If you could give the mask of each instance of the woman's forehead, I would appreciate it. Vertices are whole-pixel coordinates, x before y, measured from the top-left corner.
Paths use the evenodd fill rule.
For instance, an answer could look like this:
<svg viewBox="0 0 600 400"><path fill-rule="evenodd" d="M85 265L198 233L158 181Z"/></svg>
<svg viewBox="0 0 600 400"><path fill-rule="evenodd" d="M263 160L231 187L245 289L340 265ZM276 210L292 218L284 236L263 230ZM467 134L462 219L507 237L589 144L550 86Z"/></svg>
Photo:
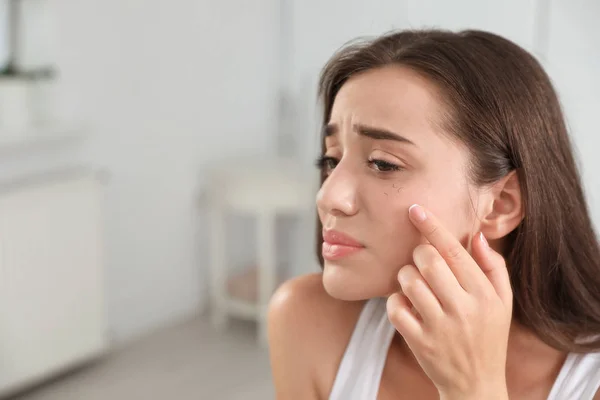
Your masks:
<svg viewBox="0 0 600 400"><path fill-rule="evenodd" d="M370 70L356 75L349 79L342 87L335 98L331 112L329 123L339 126L340 131L346 131L357 124L371 126L378 126L394 132L409 134L410 131L421 132L435 128L434 120L441 115L442 106L438 100L437 92L434 85L410 69L396 66L392 66Z"/></svg>

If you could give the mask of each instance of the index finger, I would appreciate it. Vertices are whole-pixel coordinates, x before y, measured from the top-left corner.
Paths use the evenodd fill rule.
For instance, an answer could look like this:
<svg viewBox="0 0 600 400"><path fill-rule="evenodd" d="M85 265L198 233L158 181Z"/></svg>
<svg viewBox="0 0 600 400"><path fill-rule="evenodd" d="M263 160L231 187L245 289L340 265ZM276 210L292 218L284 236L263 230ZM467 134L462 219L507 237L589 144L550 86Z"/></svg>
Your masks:
<svg viewBox="0 0 600 400"><path fill-rule="evenodd" d="M466 291L470 292L482 285L486 285L485 275L469 253L452 233L448 231L432 213L420 205L414 204L409 209L409 216L414 225L428 242L435 247L451 269L460 284Z"/></svg>

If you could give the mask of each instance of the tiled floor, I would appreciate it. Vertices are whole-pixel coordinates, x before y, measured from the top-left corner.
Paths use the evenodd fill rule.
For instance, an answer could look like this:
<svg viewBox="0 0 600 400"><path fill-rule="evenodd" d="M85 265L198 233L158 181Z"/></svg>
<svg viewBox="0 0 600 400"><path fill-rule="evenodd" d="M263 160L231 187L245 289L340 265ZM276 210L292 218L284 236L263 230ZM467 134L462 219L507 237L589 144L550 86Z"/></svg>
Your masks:
<svg viewBox="0 0 600 400"><path fill-rule="evenodd" d="M35 390L13 398L12 400L124 400L128 399L161 400L268 400L274 398L270 375L267 351L257 347L253 325L234 321L227 332L221 334L214 331L204 318L198 318L188 322L153 334L109 355L104 359L40 387Z"/></svg>

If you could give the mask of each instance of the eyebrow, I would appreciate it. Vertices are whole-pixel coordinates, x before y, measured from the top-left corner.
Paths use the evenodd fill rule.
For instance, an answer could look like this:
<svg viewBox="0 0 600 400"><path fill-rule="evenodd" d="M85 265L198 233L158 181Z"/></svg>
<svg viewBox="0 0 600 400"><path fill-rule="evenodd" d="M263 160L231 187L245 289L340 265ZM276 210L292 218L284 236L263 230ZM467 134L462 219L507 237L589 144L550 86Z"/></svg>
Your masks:
<svg viewBox="0 0 600 400"><path fill-rule="evenodd" d="M415 145L415 143L405 137L388 130L381 128L373 127L360 124L353 125L353 130L362 136L368 137L377 140L390 140ZM327 137L332 136L338 133L339 129L338 125L334 123L328 123L324 128L324 136Z"/></svg>

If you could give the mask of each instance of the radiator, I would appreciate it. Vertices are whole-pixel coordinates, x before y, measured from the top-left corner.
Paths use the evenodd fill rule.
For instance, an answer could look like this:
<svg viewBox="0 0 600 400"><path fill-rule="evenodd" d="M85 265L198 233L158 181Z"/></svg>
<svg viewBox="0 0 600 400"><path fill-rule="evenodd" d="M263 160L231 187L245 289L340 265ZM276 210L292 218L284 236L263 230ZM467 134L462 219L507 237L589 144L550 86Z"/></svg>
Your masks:
<svg viewBox="0 0 600 400"><path fill-rule="evenodd" d="M0 186L0 397L21 390L103 353L107 346L104 310L102 233L101 224L102 185L93 173L79 171Z"/></svg>

